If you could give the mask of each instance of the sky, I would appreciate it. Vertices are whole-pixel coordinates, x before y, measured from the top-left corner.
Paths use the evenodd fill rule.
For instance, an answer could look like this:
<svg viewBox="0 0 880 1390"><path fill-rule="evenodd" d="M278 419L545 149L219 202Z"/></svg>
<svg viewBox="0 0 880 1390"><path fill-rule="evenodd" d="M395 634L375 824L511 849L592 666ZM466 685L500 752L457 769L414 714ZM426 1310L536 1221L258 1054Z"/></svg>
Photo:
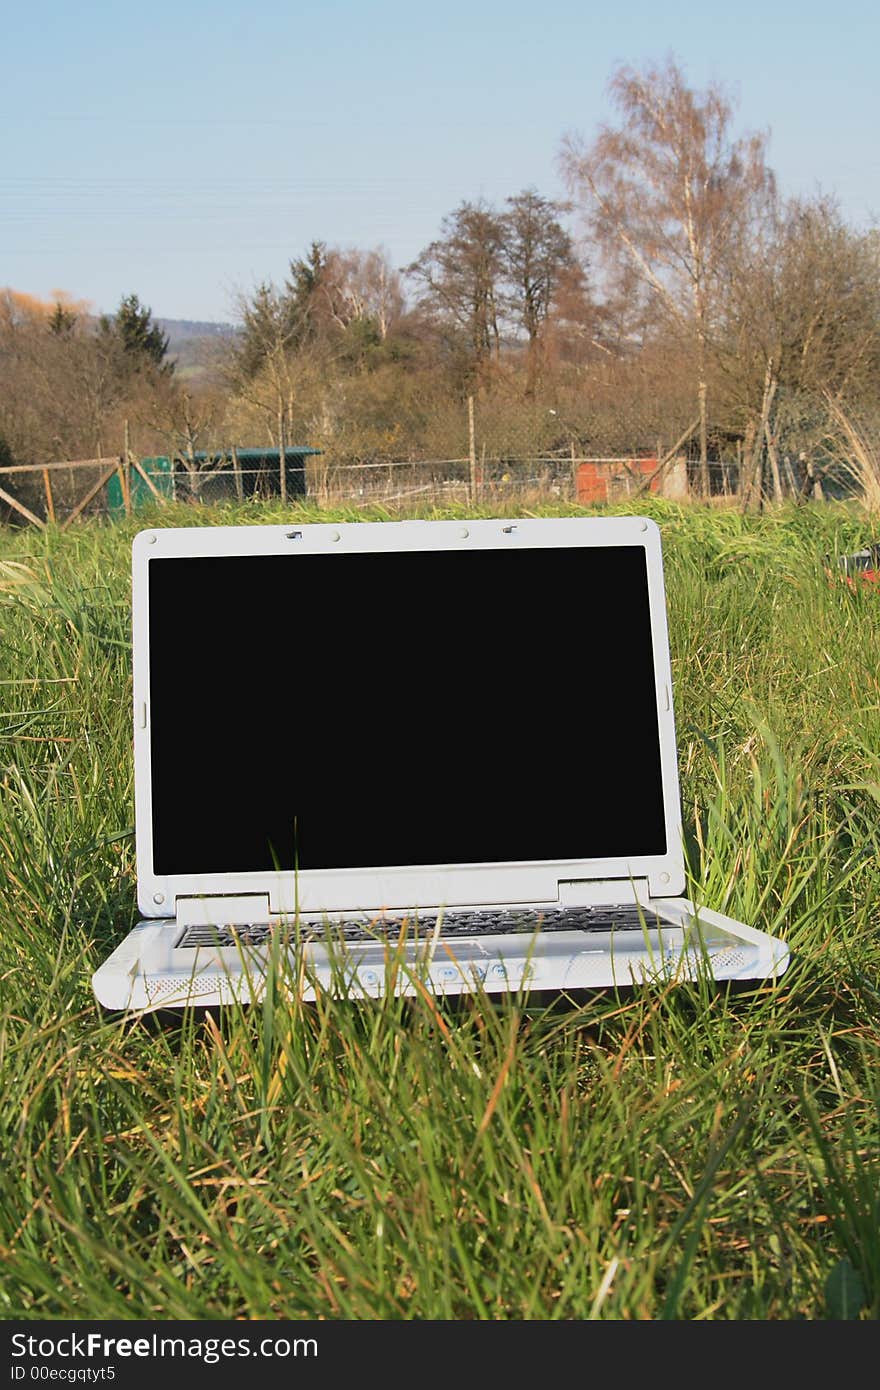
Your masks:
<svg viewBox="0 0 880 1390"><path fill-rule="evenodd" d="M413 0L149 0L0 2L6 56L0 99L0 284L47 300L59 288L101 312L113 312L123 295L134 293L159 317L232 322L238 300L264 281L283 282L290 261L305 254L313 239L336 247L384 248L395 267L407 266L439 233L442 218L463 201L482 198L496 206L530 186L549 199L566 196L557 162L562 138L570 132L590 141L601 123L615 120L607 85L615 66L661 63L672 54L696 90L719 81L736 103L734 133L767 132L769 160L784 195L833 195L850 225L863 230L880 223L880 164L877 103L880 5L863 0L741 0L730 6L692 0L448 0L430 7Z"/></svg>

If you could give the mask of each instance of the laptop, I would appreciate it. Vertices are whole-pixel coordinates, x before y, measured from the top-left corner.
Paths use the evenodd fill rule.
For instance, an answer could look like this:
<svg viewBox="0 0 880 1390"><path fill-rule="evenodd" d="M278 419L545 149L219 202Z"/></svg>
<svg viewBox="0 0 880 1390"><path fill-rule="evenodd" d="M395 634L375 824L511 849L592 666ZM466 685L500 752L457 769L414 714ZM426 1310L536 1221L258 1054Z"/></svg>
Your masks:
<svg viewBox="0 0 880 1390"><path fill-rule="evenodd" d="M783 941L687 899L660 531L642 516L362 522L153 529L139 532L133 543L133 678L138 922L93 976L94 994L107 1010L142 1010L256 1001L282 967L304 997L426 990L439 994L627 987L648 979L767 980L783 974L790 956Z"/></svg>

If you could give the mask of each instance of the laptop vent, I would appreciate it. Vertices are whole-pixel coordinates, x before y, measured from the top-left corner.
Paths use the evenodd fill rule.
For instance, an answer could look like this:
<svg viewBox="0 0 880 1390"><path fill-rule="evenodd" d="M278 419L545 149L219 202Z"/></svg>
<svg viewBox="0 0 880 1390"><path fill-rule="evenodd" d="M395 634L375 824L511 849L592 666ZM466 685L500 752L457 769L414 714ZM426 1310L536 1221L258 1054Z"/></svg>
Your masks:
<svg viewBox="0 0 880 1390"><path fill-rule="evenodd" d="M747 965L748 959L746 955L740 948L730 947L711 954L710 960L713 971L716 975L719 971L734 971Z"/></svg>
<svg viewBox="0 0 880 1390"><path fill-rule="evenodd" d="M147 991L151 1004L160 999L171 997L180 1002L200 996L222 992L227 984L225 976L214 974L193 976L174 976L156 980L147 980Z"/></svg>

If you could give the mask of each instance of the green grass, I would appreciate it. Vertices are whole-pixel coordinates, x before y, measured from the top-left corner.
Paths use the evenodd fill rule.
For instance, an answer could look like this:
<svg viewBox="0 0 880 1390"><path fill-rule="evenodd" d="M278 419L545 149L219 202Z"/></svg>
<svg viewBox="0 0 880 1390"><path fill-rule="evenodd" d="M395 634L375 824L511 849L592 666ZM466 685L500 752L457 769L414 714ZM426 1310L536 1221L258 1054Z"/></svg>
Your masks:
<svg viewBox="0 0 880 1390"><path fill-rule="evenodd" d="M578 996L297 1002L281 976L261 1007L205 1018L190 1013L172 1027L102 1018L91 997L90 974L136 919L131 768L129 550L135 523L0 534L0 1312L3 1318L692 1319L875 1318L880 1312L880 1035L880 831L880 596L828 582L821 557L857 548L874 534L864 514L839 506L791 508L756 517L650 502L664 537L687 855L696 898L790 940L794 961L778 985L741 990L702 983ZM247 507L244 511L171 509L138 524L207 524L388 515Z"/></svg>

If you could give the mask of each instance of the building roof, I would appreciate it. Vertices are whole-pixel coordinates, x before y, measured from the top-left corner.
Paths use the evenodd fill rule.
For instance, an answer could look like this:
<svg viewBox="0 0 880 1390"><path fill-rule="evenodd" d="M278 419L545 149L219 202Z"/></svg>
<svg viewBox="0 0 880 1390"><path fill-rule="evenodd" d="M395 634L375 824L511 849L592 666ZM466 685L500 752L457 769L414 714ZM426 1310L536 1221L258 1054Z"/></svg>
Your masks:
<svg viewBox="0 0 880 1390"><path fill-rule="evenodd" d="M280 451L276 448L267 448L250 447L235 449L238 460L243 462L258 459L278 459ZM285 446L285 459L292 457L296 458L319 454L324 451L308 446ZM191 457L199 461L203 461L221 457L232 457L232 448L209 451L195 451ZM183 451L177 451L174 457L184 457Z"/></svg>

